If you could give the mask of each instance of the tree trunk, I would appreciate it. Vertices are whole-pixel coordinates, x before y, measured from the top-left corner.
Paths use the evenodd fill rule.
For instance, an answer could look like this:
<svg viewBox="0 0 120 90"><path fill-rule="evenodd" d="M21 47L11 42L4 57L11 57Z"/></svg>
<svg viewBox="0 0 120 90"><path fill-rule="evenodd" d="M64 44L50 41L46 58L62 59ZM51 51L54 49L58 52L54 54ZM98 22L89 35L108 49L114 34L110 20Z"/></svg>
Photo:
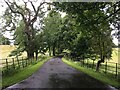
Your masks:
<svg viewBox="0 0 120 90"><path fill-rule="evenodd" d="M27 53L28 60L29 59L34 59L34 53L32 49L32 51L28 50Z"/></svg>
<svg viewBox="0 0 120 90"><path fill-rule="evenodd" d="M30 49L27 53L28 59L34 59L34 51Z"/></svg>
<svg viewBox="0 0 120 90"><path fill-rule="evenodd" d="M104 42L103 43L100 36L99 38L99 42L100 54L100 60L97 62L96 71L99 71L100 64L103 63L104 63L105 57L104 50L104 48L105 50L104 45L105 47Z"/></svg>
<svg viewBox="0 0 120 90"><path fill-rule="evenodd" d="M49 56L51 56L51 50L49 46Z"/></svg>
<svg viewBox="0 0 120 90"><path fill-rule="evenodd" d="M55 46L53 44L53 56L55 56Z"/></svg>
<svg viewBox="0 0 120 90"><path fill-rule="evenodd" d="M100 58L102 59L98 61L96 67L96 71L99 71L100 64L103 63L104 63L105 56L104 58L104 56Z"/></svg>
<svg viewBox="0 0 120 90"><path fill-rule="evenodd" d="M34 32L33 34L34 30L33 30L29 27L29 23L25 23L26 27L25 28L25 33L27 37L26 38L26 46L25 44L26 47L28 59L33 59L34 57L34 48L35 50L34 44L34 40L33 42L34 38Z"/></svg>
<svg viewBox="0 0 120 90"><path fill-rule="evenodd" d="M35 52L36 56L36 62L38 59L38 51Z"/></svg>
<svg viewBox="0 0 120 90"><path fill-rule="evenodd" d="M27 49L27 53L28 59L34 59L34 44L30 42L27 43L29 43L26 48Z"/></svg>

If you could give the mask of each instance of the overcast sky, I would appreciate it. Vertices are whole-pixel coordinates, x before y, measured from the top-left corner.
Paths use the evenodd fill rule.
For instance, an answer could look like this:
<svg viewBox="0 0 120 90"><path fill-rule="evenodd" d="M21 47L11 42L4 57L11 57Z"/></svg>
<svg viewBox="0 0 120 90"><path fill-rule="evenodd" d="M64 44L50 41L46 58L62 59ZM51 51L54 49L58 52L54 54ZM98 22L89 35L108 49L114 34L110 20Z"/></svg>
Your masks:
<svg viewBox="0 0 120 90"><path fill-rule="evenodd" d="M5 9L7 6L4 1L5 0L0 0L0 15L2 15L5 10ZM6 32L4 35L4 36L9 38L12 39L12 37L9 32ZM118 39L114 37L113 38L113 42L117 45L118 45ZM62 17L65 16L65 13L62 13ZM36 3L36 6L40 5L38 4L40 3ZM20 1L23 1L21 0L19 0L19 5L20 3ZM37 0L40 2L42 0ZM46 0L49 1L51 0ZM26 1L28 0L24 0ZM1 20L0 22L1 24ZM30 6L29 5L29 7L30 7Z"/></svg>

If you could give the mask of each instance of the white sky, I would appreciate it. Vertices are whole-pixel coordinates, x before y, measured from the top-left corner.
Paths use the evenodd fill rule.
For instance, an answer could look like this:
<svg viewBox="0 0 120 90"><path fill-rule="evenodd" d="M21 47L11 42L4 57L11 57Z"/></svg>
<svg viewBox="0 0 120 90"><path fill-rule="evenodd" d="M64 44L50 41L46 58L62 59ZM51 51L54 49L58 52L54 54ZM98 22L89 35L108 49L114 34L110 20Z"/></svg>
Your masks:
<svg viewBox="0 0 120 90"><path fill-rule="evenodd" d="M0 0L0 17L2 15L5 10L5 9L7 6L4 2L4 0ZM12 39L13 38L10 34L9 32L5 32L4 36L9 38ZM113 38L113 42L116 44L114 45L118 45L118 39L114 37ZM65 15L65 13L62 13L62 17L66 16ZM38 4L40 3L36 3L36 6L40 5ZM20 1L23 1L21 0L19 0L19 5L20 3ZM44 0L38 0L39 2ZM51 0L47 0L45 1L49 1ZM28 6L30 7L29 4ZM28 0L24 0L26 1Z"/></svg>

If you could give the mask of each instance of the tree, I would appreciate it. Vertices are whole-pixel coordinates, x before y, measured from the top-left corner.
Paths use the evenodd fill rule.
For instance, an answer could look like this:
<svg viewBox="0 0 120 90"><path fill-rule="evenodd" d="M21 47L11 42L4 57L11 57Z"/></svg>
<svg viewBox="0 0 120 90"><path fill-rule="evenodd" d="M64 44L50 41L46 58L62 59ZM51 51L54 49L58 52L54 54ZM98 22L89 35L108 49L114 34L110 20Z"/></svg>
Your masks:
<svg viewBox="0 0 120 90"><path fill-rule="evenodd" d="M43 33L43 32L40 33L35 36L35 47L36 59L36 61L38 57L38 53L45 54L46 51L47 53L48 47L47 42Z"/></svg>
<svg viewBox="0 0 120 90"><path fill-rule="evenodd" d="M110 26L110 19L114 17L116 14L120 12L120 8L118 6L120 3L120 2L113 2L115 3L109 2L100 2L102 3L94 2L60 2L55 2L54 4L57 10L59 10L65 12L70 15L74 18L75 18L80 31L84 36L84 39L83 36L79 37L79 39L77 40L75 40L75 46L76 46L74 51L78 54L81 55L79 52L83 53L84 52L78 51L83 49L83 47L81 46L87 45L87 48L84 53L86 53L85 54L89 52L90 55L89 58L92 58L94 54L94 57L98 57L101 59L98 62L96 70L97 70L98 72L100 63L104 62L105 58L110 58L112 49L111 45L112 45L111 31ZM86 40L89 43L88 45L86 42ZM78 49L79 45L81 49ZM83 43L79 41L84 41Z"/></svg>
<svg viewBox="0 0 120 90"><path fill-rule="evenodd" d="M36 1L32 1L28 0L27 2L23 0L23 5L20 5L16 2L18 1L14 1L4 0L6 4L7 4L9 8L6 9L5 14L4 13L6 20L5 18L6 22L5 27L6 29L8 25L9 29L11 27L10 31L11 30L13 29L15 30L17 26L18 25L19 25L19 21L23 21L24 25L24 28L22 29L24 33L23 33L26 38L25 42L24 43L24 47L27 53L28 58L33 58L34 56L34 50L35 46L34 48L35 41L34 43L35 35L35 30L34 28L36 27L35 24L36 21L40 23L44 14L45 13L41 10L43 10L42 7L43 9L43 4L47 3L45 2L39 2L39 4L37 8L36 7L35 5ZM28 6L29 3L31 5L32 9L29 7ZM17 21L18 23L16 23Z"/></svg>
<svg viewBox="0 0 120 90"><path fill-rule="evenodd" d="M49 54L52 50L53 54L54 57L56 53L56 48L57 50L60 46L60 42L59 44L60 40L59 36L60 34L59 35L60 29L60 27L62 22L60 21L62 21L60 13L56 12L53 10L51 10L47 16L44 21L44 35L46 39L47 44L49 49Z"/></svg>
<svg viewBox="0 0 120 90"><path fill-rule="evenodd" d="M91 41L91 49L93 50L91 50L95 55L96 53L96 57L97 55L100 59L97 64L96 71L100 70L99 69L100 63L104 63L105 59L107 59L111 58L112 50L112 44L113 44L111 35L111 31L112 31L109 26L108 23L102 23L102 24L98 26L100 27L96 30L98 30L95 34L95 31L93 35L92 34L93 38L89 41Z"/></svg>
<svg viewBox="0 0 120 90"><path fill-rule="evenodd" d="M15 39L14 45L17 45L17 48L11 52L9 56L18 56L22 55L22 52L26 51L25 43L26 44L27 43L26 39L27 41L26 37L27 37L24 31L24 28L25 26L23 21L20 21L19 25L17 26L14 34L14 41Z"/></svg>

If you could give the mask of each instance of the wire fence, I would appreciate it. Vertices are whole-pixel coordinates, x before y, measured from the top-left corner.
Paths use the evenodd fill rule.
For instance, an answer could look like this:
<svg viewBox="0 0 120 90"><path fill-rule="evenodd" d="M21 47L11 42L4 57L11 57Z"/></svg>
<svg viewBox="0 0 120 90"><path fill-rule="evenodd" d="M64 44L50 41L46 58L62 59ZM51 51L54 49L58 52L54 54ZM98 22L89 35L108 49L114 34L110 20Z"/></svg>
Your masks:
<svg viewBox="0 0 120 90"><path fill-rule="evenodd" d="M108 62L106 61L105 63L101 63L99 68L99 72L105 72L103 73L107 74L110 73L108 74L112 74L117 78L118 78L120 71L120 64L118 63L112 62ZM97 62L94 60L80 60L79 64L84 67L91 68L91 69L96 70L96 68Z"/></svg>
<svg viewBox="0 0 120 90"><path fill-rule="evenodd" d="M20 68L24 68L30 65L30 64L34 64L38 62L38 61L43 59L43 57L40 57L42 58L38 60L32 59L28 59L25 57L19 57L15 58L12 58L0 59L1 60L0 67L1 69L2 67L2 75L4 75L8 74L13 73L17 70L22 69Z"/></svg>

